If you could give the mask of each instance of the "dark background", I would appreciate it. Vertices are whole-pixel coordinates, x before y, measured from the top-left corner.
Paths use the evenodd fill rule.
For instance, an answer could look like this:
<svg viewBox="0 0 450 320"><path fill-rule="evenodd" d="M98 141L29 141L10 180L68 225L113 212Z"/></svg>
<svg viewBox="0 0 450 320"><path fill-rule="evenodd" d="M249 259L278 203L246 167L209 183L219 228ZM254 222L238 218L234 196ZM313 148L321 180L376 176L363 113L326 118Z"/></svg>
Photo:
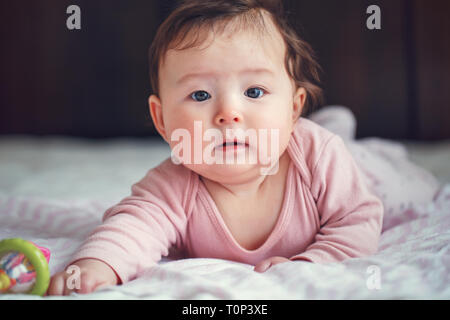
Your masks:
<svg viewBox="0 0 450 320"><path fill-rule="evenodd" d="M158 25L168 13L175 1L125 0L58 0L2 1L0 9L1 49L0 134L68 135L95 138L126 136L151 136L156 134L148 114L147 99L150 92L148 73L147 50ZM304 38L314 46L324 71L324 86L327 104L345 105L352 109L358 120L358 137L375 136L394 139L433 140L450 139L450 0L387 0L383 1L347 0L286 0L285 6ZM366 26L366 9L371 3L381 7L382 30L368 30ZM81 9L81 30L67 30L66 25L66 7L76 3Z"/></svg>

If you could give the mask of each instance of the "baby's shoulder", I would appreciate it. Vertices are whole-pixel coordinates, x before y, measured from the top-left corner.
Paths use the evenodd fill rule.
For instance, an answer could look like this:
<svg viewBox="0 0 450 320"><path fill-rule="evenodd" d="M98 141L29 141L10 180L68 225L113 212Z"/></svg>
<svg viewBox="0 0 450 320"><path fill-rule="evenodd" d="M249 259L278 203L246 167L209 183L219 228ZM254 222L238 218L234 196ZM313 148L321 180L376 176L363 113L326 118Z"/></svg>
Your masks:
<svg viewBox="0 0 450 320"><path fill-rule="evenodd" d="M336 135L330 131L324 128L312 121L308 119L300 117L296 123L293 131L291 144L294 144L295 149L299 151L304 159L310 164L315 163L323 150L332 138L336 137Z"/></svg>
<svg viewBox="0 0 450 320"><path fill-rule="evenodd" d="M157 166L149 170L145 176L142 180L152 184L160 188L166 185L170 186L174 190L185 190L195 177L193 172L181 164L177 165L172 162L171 157L162 162Z"/></svg>
<svg viewBox="0 0 450 320"><path fill-rule="evenodd" d="M149 191L153 194L161 198L179 199L184 205L188 205L187 201L195 191L194 189L198 188L196 178L196 174L181 164L177 165L172 162L170 157L157 166L149 170L147 173L136 185L141 187Z"/></svg>
<svg viewBox="0 0 450 320"><path fill-rule="evenodd" d="M335 140L336 135L328 130L308 119L304 118L299 118L296 123L288 147L291 157L304 181L309 187L312 182L313 173L320 158L330 141Z"/></svg>
<svg viewBox="0 0 450 320"><path fill-rule="evenodd" d="M151 178L154 177L159 177L164 180L169 182L173 180L177 182L182 182L180 181L191 179L193 172L181 164L174 164L170 157L166 159L157 166L151 169L147 172L147 176Z"/></svg>
<svg viewBox="0 0 450 320"><path fill-rule="evenodd" d="M301 137L302 142L305 143L317 145L321 145L325 143L332 138L335 134L316 123L306 118L300 117L297 121L295 125L294 131L294 135Z"/></svg>

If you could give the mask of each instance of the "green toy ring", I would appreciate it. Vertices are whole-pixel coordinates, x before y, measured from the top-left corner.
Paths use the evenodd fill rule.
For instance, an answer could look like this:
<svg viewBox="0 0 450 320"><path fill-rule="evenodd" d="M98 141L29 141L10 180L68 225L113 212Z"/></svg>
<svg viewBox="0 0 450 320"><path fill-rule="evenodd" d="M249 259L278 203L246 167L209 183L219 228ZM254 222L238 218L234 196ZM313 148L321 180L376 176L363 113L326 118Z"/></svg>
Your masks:
<svg viewBox="0 0 450 320"><path fill-rule="evenodd" d="M24 254L25 256L33 266L36 273L36 277L34 286L30 293L30 294L43 296L44 295L48 287L50 280L50 273L47 261L43 253L34 245L30 242L19 238L14 238L10 239L7 239L0 241L0 255L5 252L16 251Z"/></svg>

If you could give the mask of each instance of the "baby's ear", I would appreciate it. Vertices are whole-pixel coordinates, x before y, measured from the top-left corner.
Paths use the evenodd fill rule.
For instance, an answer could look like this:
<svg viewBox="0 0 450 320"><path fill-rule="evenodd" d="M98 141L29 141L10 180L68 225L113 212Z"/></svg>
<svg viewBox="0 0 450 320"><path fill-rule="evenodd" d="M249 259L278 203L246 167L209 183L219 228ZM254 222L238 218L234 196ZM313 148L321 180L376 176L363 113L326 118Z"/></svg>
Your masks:
<svg viewBox="0 0 450 320"><path fill-rule="evenodd" d="M155 127L158 132L163 138L163 139L167 141L165 128L163 118L161 100L155 95L150 95L149 99L148 97L149 109L150 113Z"/></svg>
<svg viewBox="0 0 450 320"><path fill-rule="evenodd" d="M293 119L295 123L302 113L303 108L305 104L307 93L304 87L298 87L294 95L293 104Z"/></svg>

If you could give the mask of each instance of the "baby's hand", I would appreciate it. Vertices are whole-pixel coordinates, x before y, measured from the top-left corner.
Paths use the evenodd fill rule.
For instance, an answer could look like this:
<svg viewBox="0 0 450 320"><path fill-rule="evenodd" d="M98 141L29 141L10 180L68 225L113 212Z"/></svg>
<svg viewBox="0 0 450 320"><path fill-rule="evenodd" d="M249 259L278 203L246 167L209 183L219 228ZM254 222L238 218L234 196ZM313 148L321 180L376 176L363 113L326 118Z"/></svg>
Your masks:
<svg viewBox="0 0 450 320"><path fill-rule="evenodd" d="M254 271L259 272L261 273L266 271L272 266L277 264L286 262L291 261L288 259L283 257L275 256L276 257L271 257L264 260L259 263L255 266Z"/></svg>
<svg viewBox="0 0 450 320"><path fill-rule="evenodd" d="M65 271L60 272L52 276L49 287L47 291L47 295L68 295L72 292L83 293L89 293L94 291L101 287L118 284L119 280L113 269L103 262L95 259L82 259L67 267Z"/></svg>

